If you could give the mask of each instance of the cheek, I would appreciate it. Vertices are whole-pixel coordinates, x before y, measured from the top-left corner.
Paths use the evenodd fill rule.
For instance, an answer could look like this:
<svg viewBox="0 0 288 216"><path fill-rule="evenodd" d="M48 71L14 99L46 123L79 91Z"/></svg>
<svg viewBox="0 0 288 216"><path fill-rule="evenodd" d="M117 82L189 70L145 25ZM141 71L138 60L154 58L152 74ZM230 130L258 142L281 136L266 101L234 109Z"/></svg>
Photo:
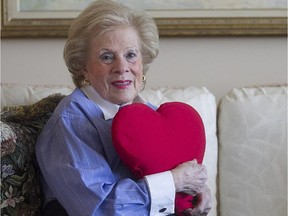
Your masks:
<svg viewBox="0 0 288 216"><path fill-rule="evenodd" d="M88 69L87 74L90 81L94 81L101 80L106 79L105 78L107 74L106 69L105 71L105 67L104 67L99 64L92 64L94 65L90 65L90 67Z"/></svg>
<svg viewBox="0 0 288 216"><path fill-rule="evenodd" d="M138 62L134 64L133 68L134 68L135 75L137 79L142 80L143 68L143 66L142 61L139 60Z"/></svg>
<svg viewBox="0 0 288 216"><path fill-rule="evenodd" d="M137 70L134 71L136 71L135 74L135 81L137 86L140 86L138 85L142 86L142 81L143 77L142 79L143 71L142 73L143 68L141 64L140 66L138 66Z"/></svg>

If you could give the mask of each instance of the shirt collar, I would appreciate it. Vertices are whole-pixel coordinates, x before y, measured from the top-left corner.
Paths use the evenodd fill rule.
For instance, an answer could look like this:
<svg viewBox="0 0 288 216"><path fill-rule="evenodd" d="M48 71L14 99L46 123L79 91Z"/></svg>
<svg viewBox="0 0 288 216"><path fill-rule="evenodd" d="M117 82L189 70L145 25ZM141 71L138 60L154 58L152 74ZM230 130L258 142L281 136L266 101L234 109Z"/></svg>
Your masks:
<svg viewBox="0 0 288 216"><path fill-rule="evenodd" d="M120 107L133 103L146 103L143 98L138 95L132 102L120 106L116 104L114 104L102 98L94 88L90 85L86 85L86 86L81 87L81 89L88 98L93 101L99 106L103 113L105 121L106 120L114 118Z"/></svg>

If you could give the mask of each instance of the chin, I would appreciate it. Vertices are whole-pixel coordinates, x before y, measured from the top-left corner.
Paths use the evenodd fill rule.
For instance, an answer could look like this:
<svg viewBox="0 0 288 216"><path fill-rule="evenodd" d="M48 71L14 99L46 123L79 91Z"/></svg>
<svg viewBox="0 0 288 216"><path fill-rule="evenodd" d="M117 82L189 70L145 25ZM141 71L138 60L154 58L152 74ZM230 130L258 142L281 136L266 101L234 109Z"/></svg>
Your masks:
<svg viewBox="0 0 288 216"><path fill-rule="evenodd" d="M115 97L115 101L119 102L116 104L125 104L129 103L133 101L137 95L138 94L133 95L135 94L127 95L125 94L124 96L118 95L119 96Z"/></svg>
<svg viewBox="0 0 288 216"><path fill-rule="evenodd" d="M127 99L125 99L121 100L119 104L127 104L132 103L135 97Z"/></svg>

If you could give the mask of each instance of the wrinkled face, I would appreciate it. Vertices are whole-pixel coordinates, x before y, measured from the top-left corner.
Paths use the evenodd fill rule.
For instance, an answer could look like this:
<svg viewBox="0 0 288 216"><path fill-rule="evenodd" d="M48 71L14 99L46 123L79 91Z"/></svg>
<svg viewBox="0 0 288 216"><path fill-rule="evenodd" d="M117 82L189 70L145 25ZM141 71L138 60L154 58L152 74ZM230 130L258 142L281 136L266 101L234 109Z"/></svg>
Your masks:
<svg viewBox="0 0 288 216"><path fill-rule="evenodd" d="M118 28L117 30L109 31L93 39L90 44L90 48L86 66L85 76L94 88L100 95L104 99L116 104L121 104L131 102L136 97L143 87L142 80L142 71L143 67L142 60L142 56L140 50L139 39L136 31L132 28Z"/></svg>

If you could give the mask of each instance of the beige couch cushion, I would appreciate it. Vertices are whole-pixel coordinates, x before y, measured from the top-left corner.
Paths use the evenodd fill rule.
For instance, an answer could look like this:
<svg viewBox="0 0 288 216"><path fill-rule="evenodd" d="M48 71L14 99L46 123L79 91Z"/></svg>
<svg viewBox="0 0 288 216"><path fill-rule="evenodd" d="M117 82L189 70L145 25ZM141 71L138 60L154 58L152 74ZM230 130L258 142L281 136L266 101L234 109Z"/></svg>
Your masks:
<svg viewBox="0 0 288 216"><path fill-rule="evenodd" d="M74 88L74 87L67 86L49 85L37 85L19 84L1 83L1 106L23 105L29 105L39 101L39 100L44 98L52 94L56 93L60 93L66 95L72 92Z"/></svg>
<svg viewBox="0 0 288 216"><path fill-rule="evenodd" d="M273 215L282 216L287 216L287 86L277 87L241 88L232 91L222 99L219 108L218 129L219 127L219 173L220 183L219 187L220 193L220 207L222 216L238 216L242 215L249 216L269 216Z"/></svg>

